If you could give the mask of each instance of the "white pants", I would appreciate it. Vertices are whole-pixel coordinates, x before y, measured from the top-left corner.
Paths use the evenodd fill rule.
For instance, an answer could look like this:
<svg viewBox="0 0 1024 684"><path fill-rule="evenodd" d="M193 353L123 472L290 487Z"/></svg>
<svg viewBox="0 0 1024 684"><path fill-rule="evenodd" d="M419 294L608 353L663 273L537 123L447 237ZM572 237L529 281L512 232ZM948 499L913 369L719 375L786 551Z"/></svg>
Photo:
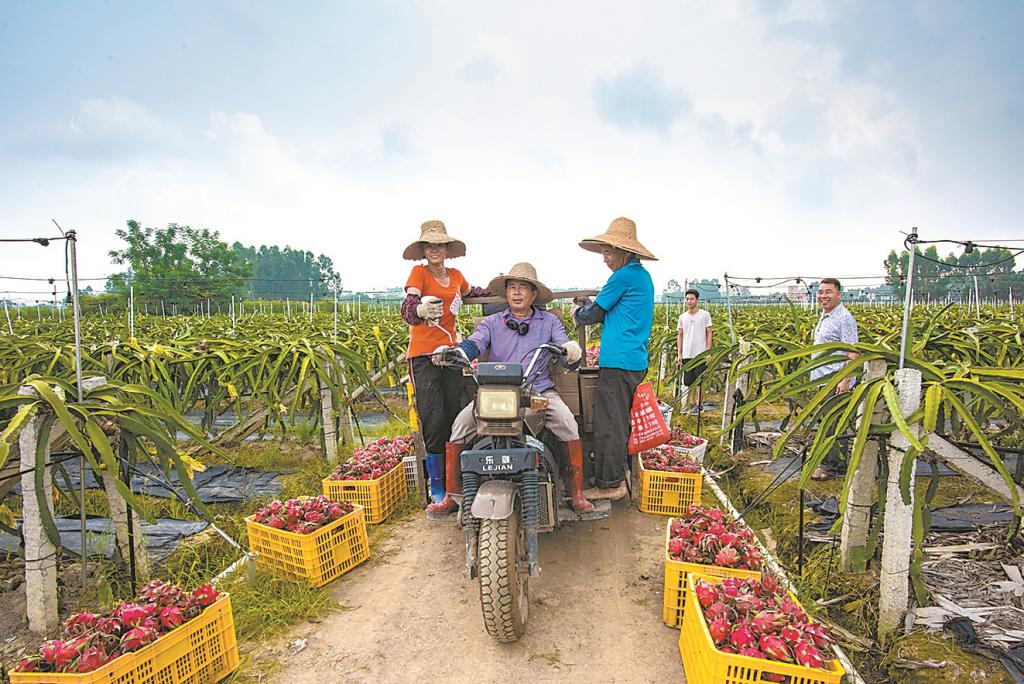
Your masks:
<svg viewBox="0 0 1024 684"><path fill-rule="evenodd" d="M540 394L549 400L548 407L545 412L545 426L559 441L567 442L579 439L578 427L575 417L554 389L550 389ZM450 441L454 443L468 443L476 436L476 420L473 414L475 402L471 402L458 415L452 426Z"/></svg>

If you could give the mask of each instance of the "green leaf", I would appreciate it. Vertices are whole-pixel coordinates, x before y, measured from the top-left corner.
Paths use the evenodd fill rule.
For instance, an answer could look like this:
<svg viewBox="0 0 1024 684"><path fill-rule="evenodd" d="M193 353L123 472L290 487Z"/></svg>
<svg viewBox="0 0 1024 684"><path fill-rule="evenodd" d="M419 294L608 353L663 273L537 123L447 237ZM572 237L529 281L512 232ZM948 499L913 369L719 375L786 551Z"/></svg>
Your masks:
<svg viewBox="0 0 1024 684"><path fill-rule="evenodd" d="M17 437L23 426L38 412L38 402L26 403L21 406L5 428L0 434L0 472L4 468L9 456L10 446Z"/></svg>

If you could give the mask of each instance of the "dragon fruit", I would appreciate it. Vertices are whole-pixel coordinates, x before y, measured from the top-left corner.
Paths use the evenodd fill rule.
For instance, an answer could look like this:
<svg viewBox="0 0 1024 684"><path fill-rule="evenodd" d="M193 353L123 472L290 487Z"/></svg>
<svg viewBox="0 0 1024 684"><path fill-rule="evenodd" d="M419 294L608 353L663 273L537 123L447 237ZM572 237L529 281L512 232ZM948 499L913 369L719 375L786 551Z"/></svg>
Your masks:
<svg viewBox="0 0 1024 684"><path fill-rule="evenodd" d="M765 654L756 647L748 647L740 650L739 655L761 659L765 659Z"/></svg>
<svg viewBox="0 0 1024 684"><path fill-rule="evenodd" d="M731 626L728 620L723 617L713 620L708 626L709 632L716 645L724 642L729 635Z"/></svg>
<svg viewBox="0 0 1024 684"><path fill-rule="evenodd" d="M754 633L749 627L743 626L738 626L732 630L729 639L730 643L736 648L742 652L742 649L754 646L757 641L757 638Z"/></svg>
<svg viewBox="0 0 1024 684"><path fill-rule="evenodd" d="M717 601L706 608L704 611L706 617L712 620L720 618L730 618L735 612L727 606L724 602Z"/></svg>
<svg viewBox="0 0 1024 684"><path fill-rule="evenodd" d="M70 636L81 636L95 630L98 617L96 614L87 612L79 612L71 615L65 622L64 628L66 633Z"/></svg>
<svg viewBox="0 0 1024 684"><path fill-rule="evenodd" d="M96 646L89 646L83 650L73 671L79 673L84 673L91 672L99 668L108 662L111 658L102 647Z"/></svg>
<svg viewBox="0 0 1024 684"><path fill-rule="evenodd" d="M157 637L157 632L153 628L142 626L134 627L124 634L121 641L121 647L124 652L134 652L154 641Z"/></svg>
<svg viewBox="0 0 1024 684"><path fill-rule="evenodd" d="M794 658L798 664L809 667L821 669L825 667L825 659L816 647L806 640L801 639L793 646L792 650Z"/></svg>
<svg viewBox="0 0 1024 684"><path fill-rule="evenodd" d="M43 663L42 657L38 655L31 655L24 658L15 668L15 672L27 672L29 673L39 671Z"/></svg>
<svg viewBox="0 0 1024 684"><path fill-rule="evenodd" d="M220 594L209 584L205 584L196 588L192 593L192 597L200 606L205 608L213 603L219 598Z"/></svg>
<svg viewBox="0 0 1024 684"><path fill-rule="evenodd" d="M778 636L770 634L761 635L758 645L761 651L765 653L770 659L787 662L792 662L792 657L788 648L783 640Z"/></svg>
<svg viewBox="0 0 1024 684"><path fill-rule="evenodd" d="M764 634L773 633L786 624L786 617L781 613L771 610L761 610L752 618L752 628L759 634ZM786 629L794 629L787 625Z"/></svg>
<svg viewBox="0 0 1024 684"><path fill-rule="evenodd" d="M168 606L161 609L158 617L160 626L163 631L170 631L184 623L185 619L183 610L176 606Z"/></svg>
<svg viewBox="0 0 1024 684"><path fill-rule="evenodd" d="M718 600L719 596L717 589L711 584L700 579L696 584L695 590L698 600L702 606L707 607L714 603Z"/></svg>

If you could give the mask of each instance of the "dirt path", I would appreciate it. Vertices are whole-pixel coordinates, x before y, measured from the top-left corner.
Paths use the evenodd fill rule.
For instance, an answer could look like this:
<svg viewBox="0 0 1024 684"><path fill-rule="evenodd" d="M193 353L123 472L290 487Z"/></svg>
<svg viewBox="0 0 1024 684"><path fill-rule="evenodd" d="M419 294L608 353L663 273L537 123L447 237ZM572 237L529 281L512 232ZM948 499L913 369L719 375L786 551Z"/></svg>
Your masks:
<svg viewBox="0 0 1024 684"><path fill-rule="evenodd" d="M617 502L609 519L571 524L540 538L541 576L531 580L531 614L526 636L515 644L494 643L483 628L476 582L464 579L462 535L451 523L430 523L417 515L396 524L387 540L372 550L372 560L337 581L331 596L349 609L332 614L316 624L301 625L259 657L274 657L282 666L272 681L290 683L434 681L477 682L517 681L663 682L684 680L677 647L678 633L661 622L663 567L660 557L666 519L639 513L625 502Z"/></svg>

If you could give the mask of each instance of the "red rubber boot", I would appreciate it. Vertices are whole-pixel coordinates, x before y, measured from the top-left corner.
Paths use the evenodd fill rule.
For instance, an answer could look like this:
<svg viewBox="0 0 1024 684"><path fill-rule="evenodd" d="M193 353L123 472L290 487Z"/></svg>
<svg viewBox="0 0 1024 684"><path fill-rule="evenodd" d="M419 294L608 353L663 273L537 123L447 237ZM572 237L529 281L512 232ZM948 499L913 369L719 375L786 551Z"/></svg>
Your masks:
<svg viewBox="0 0 1024 684"><path fill-rule="evenodd" d="M440 503L427 505L427 513L452 513L458 509L458 505L451 495L462 493L461 480L461 470L460 455L467 445L448 442L445 446L445 483L446 493L444 498Z"/></svg>
<svg viewBox="0 0 1024 684"><path fill-rule="evenodd" d="M594 509L594 505L583 496L583 456L582 441L578 439L565 443L568 449L572 477L571 490L571 504L574 511L578 513L591 513Z"/></svg>

